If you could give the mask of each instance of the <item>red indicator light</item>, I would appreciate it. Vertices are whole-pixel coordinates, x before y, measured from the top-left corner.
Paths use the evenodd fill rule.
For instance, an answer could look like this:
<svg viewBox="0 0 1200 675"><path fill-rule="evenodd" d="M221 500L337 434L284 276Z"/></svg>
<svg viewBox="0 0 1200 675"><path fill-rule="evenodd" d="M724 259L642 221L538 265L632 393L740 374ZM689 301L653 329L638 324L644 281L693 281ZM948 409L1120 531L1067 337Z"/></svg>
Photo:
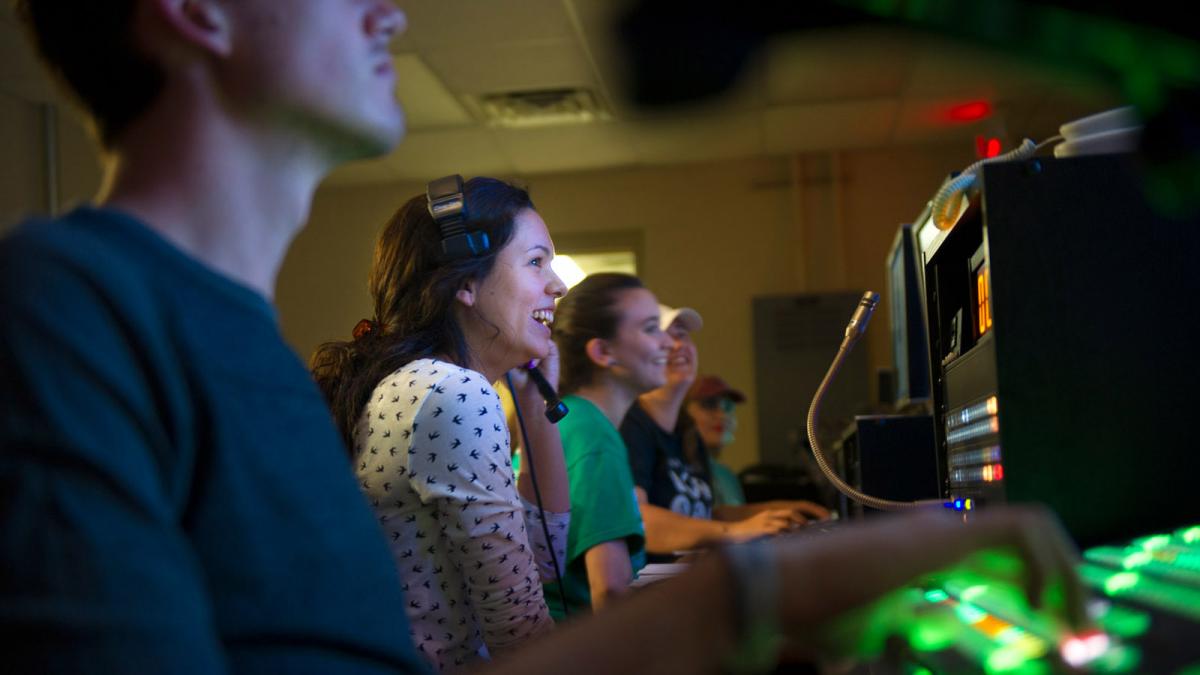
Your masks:
<svg viewBox="0 0 1200 675"><path fill-rule="evenodd" d="M984 159L996 157L1000 155L1002 148L1001 141L997 138L988 138L978 134L975 138L975 148L977 158ZM960 121L953 116L953 111L950 115L951 120Z"/></svg>
<svg viewBox="0 0 1200 675"><path fill-rule="evenodd" d="M995 464L993 471L993 480L999 480L1003 479L1003 467L999 464Z"/></svg>
<svg viewBox="0 0 1200 675"><path fill-rule="evenodd" d="M949 120L957 122L968 122L980 120L990 116L992 109L991 104L985 101L973 101L954 106L949 109L946 114ZM989 140L988 146L992 145Z"/></svg>

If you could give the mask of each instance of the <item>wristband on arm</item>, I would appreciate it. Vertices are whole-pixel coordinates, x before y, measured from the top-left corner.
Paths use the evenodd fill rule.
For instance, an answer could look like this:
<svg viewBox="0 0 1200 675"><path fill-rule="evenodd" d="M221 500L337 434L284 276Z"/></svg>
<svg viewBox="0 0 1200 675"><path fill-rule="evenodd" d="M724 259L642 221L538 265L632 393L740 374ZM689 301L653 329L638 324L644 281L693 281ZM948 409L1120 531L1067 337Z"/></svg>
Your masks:
<svg viewBox="0 0 1200 675"><path fill-rule="evenodd" d="M728 672L750 675L768 672L777 664L779 649L782 642L779 620L780 571L774 548L765 538L738 544L727 544L718 548L729 569L734 608L735 650L722 661Z"/></svg>

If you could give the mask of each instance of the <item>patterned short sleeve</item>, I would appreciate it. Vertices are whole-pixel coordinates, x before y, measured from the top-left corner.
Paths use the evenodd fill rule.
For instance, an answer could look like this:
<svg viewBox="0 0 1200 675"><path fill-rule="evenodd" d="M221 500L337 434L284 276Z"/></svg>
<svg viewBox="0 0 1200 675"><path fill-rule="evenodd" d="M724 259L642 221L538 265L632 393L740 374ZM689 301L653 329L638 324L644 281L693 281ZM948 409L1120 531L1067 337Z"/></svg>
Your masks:
<svg viewBox="0 0 1200 675"><path fill-rule="evenodd" d="M550 627L550 619L542 597L541 577L529 539L525 510L517 493L512 467L510 444L498 394L479 374L463 370L432 385L414 418L408 480L423 502L437 505L441 528L450 545L449 556L464 574L472 603L481 622L485 641L491 649L500 649Z"/></svg>

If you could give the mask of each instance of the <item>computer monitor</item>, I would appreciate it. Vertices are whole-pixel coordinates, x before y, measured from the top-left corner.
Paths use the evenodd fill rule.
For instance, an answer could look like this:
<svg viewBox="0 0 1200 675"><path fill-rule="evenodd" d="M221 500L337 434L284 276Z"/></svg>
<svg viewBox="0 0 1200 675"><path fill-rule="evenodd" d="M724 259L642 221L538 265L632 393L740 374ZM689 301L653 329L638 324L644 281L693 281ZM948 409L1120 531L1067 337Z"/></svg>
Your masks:
<svg viewBox="0 0 1200 675"><path fill-rule="evenodd" d="M913 226L904 223L898 229L886 259L887 279L887 300L889 311L895 381L894 401L899 410L917 402L930 398L930 380L929 357L926 322L924 309L923 266Z"/></svg>

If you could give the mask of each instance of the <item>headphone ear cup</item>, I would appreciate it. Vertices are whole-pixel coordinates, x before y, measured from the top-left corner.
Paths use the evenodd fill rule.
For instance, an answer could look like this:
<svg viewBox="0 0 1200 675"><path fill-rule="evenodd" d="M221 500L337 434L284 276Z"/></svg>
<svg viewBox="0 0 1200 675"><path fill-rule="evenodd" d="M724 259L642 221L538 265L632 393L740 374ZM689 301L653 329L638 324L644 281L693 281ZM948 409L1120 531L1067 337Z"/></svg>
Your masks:
<svg viewBox="0 0 1200 675"><path fill-rule="evenodd" d="M469 216L462 177L458 173L431 181L427 185L427 209L441 231L441 260L446 261L483 256L490 248L490 241L487 233L479 230L468 231L466 227Z"/></svg>

